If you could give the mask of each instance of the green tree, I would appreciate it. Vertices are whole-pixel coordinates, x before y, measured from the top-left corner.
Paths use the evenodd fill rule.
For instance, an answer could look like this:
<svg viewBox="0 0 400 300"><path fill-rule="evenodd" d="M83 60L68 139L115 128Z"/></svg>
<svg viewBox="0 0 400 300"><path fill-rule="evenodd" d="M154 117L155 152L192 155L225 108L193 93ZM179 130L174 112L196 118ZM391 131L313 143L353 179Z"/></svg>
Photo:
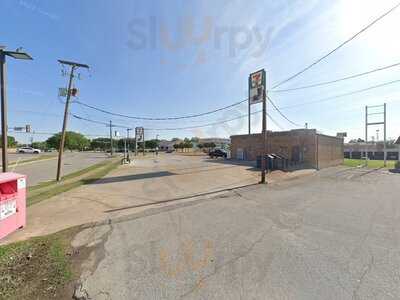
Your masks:
<svg viewBox="0 0 400 300"><path fill-rule="evenodd" d="M17 145L17 141L16 143L15 137L7 135L7 139L8 147L16 147ZM0 147L2 146L2 142L1 135L0 136Z"/></svg>
<svg viewBox="0 0 400 300"><path fill-rule="evenodd" d="M184 150L193 148L193 144L192 141L187 138L185 138L183 144L183 148Z"/></svg>
<svg viewBox="0 0 400 300"><path fill-rule="evenodd" d="M83 135L79 133L71 131L67 131L66 134L65 144L65 148L71 150L84 150L90 147L90 140L88 139ZM61 133L57 133L45 141L50 148L54 148L59 149L59 146L61 137Z"/></svg>
<svg viewBox="0 0 400 300"><path fill-rule="evenodd" d="M154 139L152 140L145 141L146 147L148 149L156 149L154 148L158 147L159 143L159 141Z"/></svg>
<svg viewBox="0 0 400 300"><path fill-rule="evenodd" d="M44 141L40 142L34 142L32 143L32 147L38 149L43 150L47 150L49 148L46 142L47 141Z"/></svg>
<svg viewBox="0 0 400 300"><path fill-rule="evenodd" d="M104 151L109 150L110 146L110 139L108 138L97 138L90 141L90 148L93 150L97 150Z"/></svg>

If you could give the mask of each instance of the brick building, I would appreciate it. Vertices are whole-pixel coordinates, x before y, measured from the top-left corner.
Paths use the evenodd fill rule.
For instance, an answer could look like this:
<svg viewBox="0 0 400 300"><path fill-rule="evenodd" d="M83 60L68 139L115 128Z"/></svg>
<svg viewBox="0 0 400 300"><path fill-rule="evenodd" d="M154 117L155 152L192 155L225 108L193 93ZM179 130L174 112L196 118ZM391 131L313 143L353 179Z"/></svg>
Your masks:
<svg viewBox="0 0 400 300"><path fill-rule="evenodd" d="M276 132L268 131L267 136L267 153L277 154L293 162L301 163L305 166L319 169L331 166L342 164L343 160L343 139L341 138L320 134L314 129L297 129L295 130ZM231 136L231 157L237 159L250 160L254 160L263 153L263 141L262 134L253 134L249 135L237 135Z"/></svg>

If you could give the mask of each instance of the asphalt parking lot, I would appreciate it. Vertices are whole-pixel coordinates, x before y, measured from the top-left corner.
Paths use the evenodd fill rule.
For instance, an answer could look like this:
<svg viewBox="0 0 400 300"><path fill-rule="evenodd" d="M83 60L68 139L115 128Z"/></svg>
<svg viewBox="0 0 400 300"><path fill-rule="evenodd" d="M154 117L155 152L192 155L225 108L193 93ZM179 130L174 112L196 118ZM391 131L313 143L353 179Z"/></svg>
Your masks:
<svg viewBox="0 0 400 300"><path fill-rule="evenodd" d="M176 203L126 215L84 230L75 239L74 246L97 245L90 258L84 262L78 294L82 293L96 299L400 299L400 175L381 170L351 169L343 167L336 167L322 170L312 175L266 185L255 185L232 190L214 197L202 197L190 202Z"/></svg>

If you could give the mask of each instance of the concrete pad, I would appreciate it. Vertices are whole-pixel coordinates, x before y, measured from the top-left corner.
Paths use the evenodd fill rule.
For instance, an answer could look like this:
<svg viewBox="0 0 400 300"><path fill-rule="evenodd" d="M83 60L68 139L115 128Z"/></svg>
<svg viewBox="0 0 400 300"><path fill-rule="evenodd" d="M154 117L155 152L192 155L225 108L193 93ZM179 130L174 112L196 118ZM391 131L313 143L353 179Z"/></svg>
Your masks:
<svg viewBox="0 0 400 300"><path fill-rule="evenodd" d="M259 180L259 172L250 165L241 162L218 160L211 160L205 157L166 155L148 156L144 159L135 160L134 164L122 166L98 181L48 199L29 207L27 213L27 227L13 234L0 243L5 243L56 232L73 226L115 218L139 212L155 206L164 206L174 201L192 201L191 197L201 196L242 186L257 184ZM288 173L278 171L268 176L269 182L276 182L312 173L311 169L303 171Z"/></svg>

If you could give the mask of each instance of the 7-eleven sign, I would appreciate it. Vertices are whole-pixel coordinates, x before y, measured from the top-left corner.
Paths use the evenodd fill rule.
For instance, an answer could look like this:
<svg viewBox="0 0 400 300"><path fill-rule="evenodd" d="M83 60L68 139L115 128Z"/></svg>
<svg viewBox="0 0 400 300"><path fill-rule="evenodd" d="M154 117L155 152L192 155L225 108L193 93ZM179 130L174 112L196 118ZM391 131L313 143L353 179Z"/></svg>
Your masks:
<svg viewBox="0 0 400 300"><path fill-rule="evenodd" d="M250 104L254 104L259 103L263 101L265 85L265 70L261 70L254 73L250 74L249 79L249 100Z"/></svg>

